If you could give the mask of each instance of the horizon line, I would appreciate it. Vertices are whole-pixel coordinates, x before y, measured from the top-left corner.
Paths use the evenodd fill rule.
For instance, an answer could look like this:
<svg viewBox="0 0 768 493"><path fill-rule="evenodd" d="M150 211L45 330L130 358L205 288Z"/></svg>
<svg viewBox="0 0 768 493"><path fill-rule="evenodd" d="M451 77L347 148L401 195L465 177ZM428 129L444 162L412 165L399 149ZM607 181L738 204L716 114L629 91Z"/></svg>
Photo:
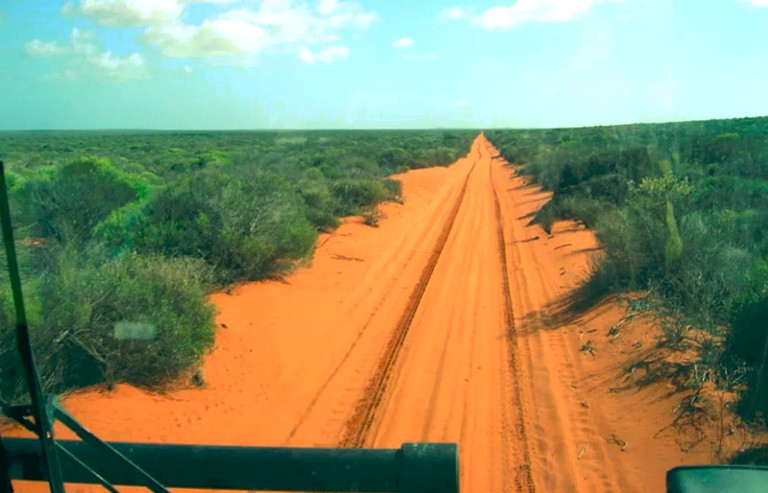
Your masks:
<svg viewBox="0 0 768 493"><path fill-rule="evenodd" d="M18 129L0 129L0 133L88 132L129 132L146 133L153 132L162 133L231 132L317 132L340 131L448 131L455 130L459 131L512 130L547 130L572 129L628 126L637 125L658 125L680 123L690 123L716 121L768 118L767 114L756 116L745 116L683 120L667 120L651 122L632 122L583 125L543 126L500 126L496 125L471 127L343 127L308 128L297 127L283 128L203 128L191 129L169 128L112 127L100 128L52 128L38 129L34 128Z"/></svg>

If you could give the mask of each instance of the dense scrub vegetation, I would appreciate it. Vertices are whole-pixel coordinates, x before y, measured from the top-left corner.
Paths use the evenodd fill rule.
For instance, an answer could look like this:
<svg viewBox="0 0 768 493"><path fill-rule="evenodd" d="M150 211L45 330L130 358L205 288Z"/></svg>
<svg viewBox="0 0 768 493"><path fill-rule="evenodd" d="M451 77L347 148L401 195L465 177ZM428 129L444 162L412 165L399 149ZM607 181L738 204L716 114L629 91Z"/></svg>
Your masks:
<svg viewBox="0 0 768 493"><path fill-rule="evenodd" d="M336 227L341 216L365 213L373 218L376 203L400 198L400 183L387 177L414 168L449 164L467 152L476 132L466 131L360 132L230 132L224 133L16 132L0 134L0 158L5 162L18 248L21 255L30 323L45 387L54 393L97 383L129 382L142 385L164 384L193 369L213 343L213 311L205 295L211 289L239 280L253 280L278 275L312 252L318 233ZM13 305L4 267L0 276L0 388L4 400L21 399L24 381L13 338Z"/></svg>
<svg viewBox="0 0 768 493"><path fill-rule="evenodd" d="M697 350L700 358L688 365L689 384L700 389L706 380L741 393L740 411L746 418L768 417L768 375L765 368L768 357L768 117L730 120L552 130L491 131L486 134L508 161L524 166L523 170L555 194L534 220L548 230L556 218L574 218L595 229L605 253L598 261L592 278L584 287L583 294L597 297L611 290L648 289L666 313L679 322L666 325L668 343ZM710 335L703 340L692 336L693 327Z"/></svg>

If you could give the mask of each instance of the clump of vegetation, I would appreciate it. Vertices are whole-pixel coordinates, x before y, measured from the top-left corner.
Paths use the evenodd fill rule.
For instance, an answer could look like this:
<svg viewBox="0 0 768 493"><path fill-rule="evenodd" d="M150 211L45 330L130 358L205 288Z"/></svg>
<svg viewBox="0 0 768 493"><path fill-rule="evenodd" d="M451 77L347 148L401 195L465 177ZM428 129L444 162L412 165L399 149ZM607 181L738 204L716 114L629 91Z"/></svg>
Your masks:
<svg viewBox="0 0 768 493"><path fill-rule="evenodd" d="M378 227L381 219L383 215L377 208L371 208L364 211L362 215L362 220L365 225L373 227Z"/></svg>
<svg viewBox="0 0 768 493"><path fill-rule="evenodd" d="M173 259L129 253L109 259L97 251L78 252L68 248L48 253L54 257L47 260L51 268L25 281L31 333L44 386L47 391L57 393L99 383L129 382L140 385L156 385L169 382L200 362L213 343L213 308L207 300L205 289L208 270L202 262L189 259ZM10 288L3 288L0 306L0 389L5 400L17 400L24 395L25 384L21 364L16 355L13 310Z"/></svg>

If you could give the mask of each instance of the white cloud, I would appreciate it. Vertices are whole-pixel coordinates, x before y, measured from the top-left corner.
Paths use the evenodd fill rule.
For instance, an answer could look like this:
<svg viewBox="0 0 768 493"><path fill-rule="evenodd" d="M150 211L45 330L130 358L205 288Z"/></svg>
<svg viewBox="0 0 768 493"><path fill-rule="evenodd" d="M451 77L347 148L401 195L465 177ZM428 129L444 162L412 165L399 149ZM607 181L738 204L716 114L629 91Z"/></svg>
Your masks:
<svg viewBox="0 0 768 493"><path fill-rule="evenodd" d="M398 39L392 43L395 48L407 48L412 46L413 44L413 39L409 37L405 37L403 38Z"/></svg>
<svg viewBox="0 0 768 493"><path fill-rule="evenodd" d="M28 55L46 57L65 55L71 53L71 47L55 41L47 42L38 39L34 39L25 44L25 51Z"/></svg>
<svg viewBox="0 0 768 493"><path fill-rule="evenodd" d="M26 43L25 48L25 53L31 56L47 57L71 55L80 55L89 56L94 54L98 49L94 42L94 34L88 31L83 31L77 28L73 28L70 32L67 42L49 41L43 41L39 39L34 39Z"/></svg>
<svg viewBox="0 0 768 493"><path fill-rule="evenodd" d="M299 51L299 57L301 61L308 64L312 64L316 62L329 63L337 59L346 58L349 56L349 49L343 46L331 46L316 52L314 52L308 48L301 48Z"/></svg>
<svg viewBox="0 0 768 493"><path fill-rule="evenodd" d="M595 5L606 0L520 0L508 6L495 6L485 11L473 18L473 22L484 29L504 29L531 22L565 22L570 21L587 12Z"/></svg>
<svg viewBox="0 0 768 493"><path fill-rule="evenodd" d="M455 7L446 8L441 11L439 18L443 19L454 20L459 20L464 18L468 16L468 9L466 8L454 6Z"/></svg>
<svg viewBox="0 0 768 493"><path fill-rule="evenodd" d="M114 27L140 27L170 23L178 19L183 11L183 6L176 0L81 0L77 3L67 2L62 9L64 13L84 16L103 26Z"/></svg>
<svg viewBox="0 0 768 493"><path fill-rule="evenodd" d="M164 56L183 58L241 56L261 51L268 43L267 32L260 26L246 22L232 19L205 20L200 26L177 24L150 29L141 36L142 42L159 47Z"/></svg>
<svg viewBox="0 0 768 493"><path fill-rule="evenodd" d="M768 6L768 0L736 0L740 3L745 3L749 4L753 6L762 7Z"/></svg>
<svg viewBox="0 0 768 493"><path fill-rule="evenodd" d="M49 76L48 78L61 79L75 79L79 74L100 76L120 80L135 80L147 77L147 72L143 56L138 51L122 57L114 54L110 50L100 51L91 32L73 28L66 43L54 42L47 42L37 39L32 40L25 45L25 51L28 55L39 57L64 56L69 57L69 66L65 69Z"/></svg>
<svg viewBox="0 0 768 493"><path fill-rule="evenodd" d="M207 18L191 24L182 19L186 9L192 3L228 4L239 0L71 0L64 5L63 12L84 17L102 26L143 28L138 36L138 42L158 49L163 56L174 58L210 58L212 64L252 66L263 52L297 53L301 47L311 47L310 51L299 58L322 62L343 58L348 55L348 50L339 44L345 31L367 27L379 17L375 12L367 10L354 0L262 0L251 2L240 0L237 8L219 7ZM36 56L56 56L78 51L74 47L74 41L64 43L33 40L26 47L27 53Z"/></svg>
<svg viewBox="0 0 768 493"><path fill-rule="evenodd" d="M115 79L126 80L134 80L146 77L146 69L142 55L136 52L124 57L115 56L110 50L99 54L88 61L99 70L102 74Z"/></svg>
<svg viewBox="0 0 768 493"><path fill-rule="evenodd" d="M176 22L163 25L149 26L140 37L142 43L158 47L163 55L170 57L188 58L201 57L253 57L270 48L284 48L293 53L301 46L336 43L340 38L340 33L346 29L366 27L378 17L374 12L366 11L357 2L338 0L320 0L314 8L304 3L287 0L263 0L256 9L244 8L226 11L197 25ZM336 53L332 58L340 58L339 51L326 47L327 53ZM313 62L322 51L310 52ZM311 57L299 55L303 59Z"/></svg>

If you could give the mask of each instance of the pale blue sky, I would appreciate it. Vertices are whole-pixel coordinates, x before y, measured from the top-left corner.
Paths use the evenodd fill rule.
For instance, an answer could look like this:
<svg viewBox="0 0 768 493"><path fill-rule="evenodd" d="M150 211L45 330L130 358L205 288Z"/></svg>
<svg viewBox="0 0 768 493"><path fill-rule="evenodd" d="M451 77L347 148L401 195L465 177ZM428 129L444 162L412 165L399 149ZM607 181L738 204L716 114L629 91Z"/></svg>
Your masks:
<svg viewBox="0 0 768 493"><path fill-rule="evenodd" d="M0 130L129 128L180 129L515 127L547 127L768 115L768 0L498 0L478 1L214 0L1 0L0 5Z"/></svg>

